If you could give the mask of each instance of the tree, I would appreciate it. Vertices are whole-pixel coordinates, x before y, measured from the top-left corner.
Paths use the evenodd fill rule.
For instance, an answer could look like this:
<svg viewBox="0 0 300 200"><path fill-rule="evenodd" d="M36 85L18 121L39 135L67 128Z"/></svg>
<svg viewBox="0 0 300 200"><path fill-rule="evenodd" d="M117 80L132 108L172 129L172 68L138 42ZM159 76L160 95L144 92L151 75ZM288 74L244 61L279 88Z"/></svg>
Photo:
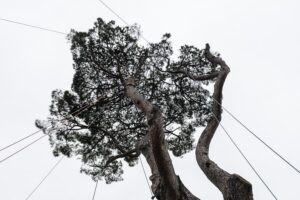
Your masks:
<svg viewBox="0 0 300 200"><path fill-rule="evenodd" d="M95 180L105 179L106 183L122 180L122 166L125 162L130 166L136 165L140 154L144 155L151 170L152 191L158 200L198 200L183 184L175 172L168 150L176 156L181 156L194 149L194 141L193 134L196 128L207 125L206 132L210 132L210 141L218 123L212 118L212 112L216 114L220 121L221 109L210 97L210 92L203 86L216 82L215 87L219 92L213 95L220 101L223 86L228 70L218 63L220 58L211 55L208 44L204 50L189 45L181 46L179 57L175 60L171 59L173 52L170 41L170 34L165 34L159 42L143 46L138 41L140 34L139 29L135 26L119 27L112 21L105 23L100 17L88 32L79 32L72 30L69 36L74 63L75 72L71 89L66 91L56 90L52 91L52 102L50 108L50 116L46 121L37 120L36 125L49 135L54 155L77 156L83 161L81 171L89 175ZM211 179L210 174L219 172L215 171L207 173L202 167L208 163L208 149L202 149L210 143L203 140L203 133L198 143L196 153L197 160L201 168L212 182L222 191L225 199L239 199L232 197L226 196L218 182ZM81 108L85 108L84 112L77 112ZM239 192L238 187L233 188ZM234 185L234 180L229 184ZM222 185L228 186L227 182Z"/></svg>

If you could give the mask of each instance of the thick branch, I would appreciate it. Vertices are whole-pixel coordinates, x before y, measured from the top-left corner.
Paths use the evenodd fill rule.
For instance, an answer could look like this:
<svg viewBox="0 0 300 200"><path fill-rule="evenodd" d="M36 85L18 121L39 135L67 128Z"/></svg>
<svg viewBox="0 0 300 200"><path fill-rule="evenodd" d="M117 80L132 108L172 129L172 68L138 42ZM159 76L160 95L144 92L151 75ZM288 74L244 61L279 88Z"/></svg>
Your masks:
<svg viewBox="0 0 300 200"><path fill-rule="evenodd" d="M137 148L139 149L145 158L151 170L151 172L150 181L152 182L151 187L154 196L159 196L159 186L161 181L159 173L155 159L152 151L152 147L149 134L148 132L139 142L137 146L138 146Z"/></svg>
<svg viewBox="0 0 300 200"><path fill-rule="evenodd" d="M176 200L180 199L179 188L179 183L172 164L169 154L165 145L162 114L159 109L154 106L149 102L142 97L137 91L134 86L134 80L131 78L126 81L125 87L127 96L131 99L138 109L142 111L146 117L150 128L149 131L151 144L154 157L160 175L165 186L166 192L166 198L162 199L171 200Z"/></svg>
<svg viewBox="0 0 300 200"><path fill-rule="evenodd" d="M149 132L151 133L150 136L152 142L153 152L159 171L165 185L170 188L169 192L167 189L167 197L171 197L168 199L176 200L179 199L180 194L179 193L179 183L173 167L172 162L166 147L165 143L163 126L162 121L163 121L161 111L156 107L155 106L152 110L152 117L148 121L150 128Z"/></svg>
<svg viewBox="0 0 300 200"><path fill-rule="evenodd" d="M196 148L196 157L198 164L208 178L223 194L224 199L229 200L252 200L253 198L252 192L252 188L251 184L241 177L235 174L230 174L221 168L209 158L209 146L221 119L222 107L221 109L222 98L222 94L223 86L227 76L230 71L227 65L221 58L213 56L210 51L209 45L207 43L205 51L206 58L215 65L221 65L221 70L220 70L214 86L214 91L212 96L214 100L212 110L213 114L216 118L213 117L209 122L204 130L201 135ZM216 103L219 102L220 104Z"/></svg>
<svg viewBox="0 0 300 200"><path fill-rule="evenodd" d="M199 81L211 80L217 77L219 73L218 72L214 72L210 74L199 75L195 75L191 74L188 72L184 70L172 70L174 71L168 70L161 70L158 68L157 68L159 71L167 73L178 74L182 74L191 79Z"/></svg>

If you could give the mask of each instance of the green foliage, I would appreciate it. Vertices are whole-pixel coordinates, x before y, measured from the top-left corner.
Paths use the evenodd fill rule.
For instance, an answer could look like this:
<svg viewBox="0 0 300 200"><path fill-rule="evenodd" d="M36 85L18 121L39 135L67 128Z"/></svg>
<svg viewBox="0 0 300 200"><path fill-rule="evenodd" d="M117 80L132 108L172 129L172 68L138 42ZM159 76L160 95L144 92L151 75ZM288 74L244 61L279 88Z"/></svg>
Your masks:
<svg viewBox="0 0 300 200"><path fill-rule="evenodd" d="M206 124L210 108L209 92L202 87L209 82L198 82L191 79L187 74L200 75L210 73L216 70L204 57L203 51L191 46L183 46L180 50L180 55L176 61L170 60L173 52L169 39L171 34L165 34L158 43L152 43L147 46L142 46L138 41L140 33L137 27L133 26L119 27L112 21L107 23L99 18L92 29L87 32L77 32L73 30L69 36L74 63L73 67L75 71L71 91L54 90L52 94L52 102L50 108L50 116L46 121L37 120L36 125L49 135L50 143L53 147L54 156L61 154L68 156L76 156L81 159L83 163L81 171L90 175L95 179L105 178L107 183L121 180L122 168L122 163L121 159L111 160L114 157L135 149L138 142L147 132L147 124L144 116L125 95L123 83L126 78L134 77L136 87L141 94L146 99L160 108L163 114L168 146L175 156L181 156L193 149L193 135L195 128ZM137 155L133 153L125 156L123 161L133 167L137 162ZM98 102L81 113L75 111L94 102Z"/></svg>

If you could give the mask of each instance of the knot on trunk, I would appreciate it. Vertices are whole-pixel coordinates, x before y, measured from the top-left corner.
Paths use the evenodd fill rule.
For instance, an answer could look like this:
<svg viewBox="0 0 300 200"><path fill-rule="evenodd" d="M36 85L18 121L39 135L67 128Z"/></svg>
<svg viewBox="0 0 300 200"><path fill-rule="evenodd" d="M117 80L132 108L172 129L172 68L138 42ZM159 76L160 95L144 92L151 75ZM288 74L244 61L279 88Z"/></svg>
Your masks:
<svg viewBox="0 0 300 200"><path fill-rule="evenodd" d="M252 187L252 185L246 180L240 176L236 174L232 174L228 180L227 181L227 194L224 195L224 199L229 200L242 200L240 199L247 200L253 200Z"/></svg>

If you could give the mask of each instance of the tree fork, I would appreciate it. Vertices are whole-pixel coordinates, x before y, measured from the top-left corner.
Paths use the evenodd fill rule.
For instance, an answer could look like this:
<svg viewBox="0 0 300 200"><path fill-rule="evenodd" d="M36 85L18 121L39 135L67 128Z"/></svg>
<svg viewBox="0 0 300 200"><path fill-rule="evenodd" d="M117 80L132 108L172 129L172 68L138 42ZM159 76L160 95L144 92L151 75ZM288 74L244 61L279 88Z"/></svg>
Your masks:
<svg viewBox="0 0 300 200"><path fill-rule="evenodd" d="M209 146L221 119L222 107L221 108L222 100L222 92L224 83L228 74L230 70L226 63L220 58L216 57L211 54L209 45L207 43L205 50L205 55L208 60L214 65L220 65L221 68L215 82L213 95L212 96L213 100L212 112L214 116L210 120L201 135L197 144L196 149L196 159L198 164L202 170L211 182L222 192L224 200L253 200L252 185L246 180L240 176L236 174L230 174L221 168L209 158Z"/></svg>

